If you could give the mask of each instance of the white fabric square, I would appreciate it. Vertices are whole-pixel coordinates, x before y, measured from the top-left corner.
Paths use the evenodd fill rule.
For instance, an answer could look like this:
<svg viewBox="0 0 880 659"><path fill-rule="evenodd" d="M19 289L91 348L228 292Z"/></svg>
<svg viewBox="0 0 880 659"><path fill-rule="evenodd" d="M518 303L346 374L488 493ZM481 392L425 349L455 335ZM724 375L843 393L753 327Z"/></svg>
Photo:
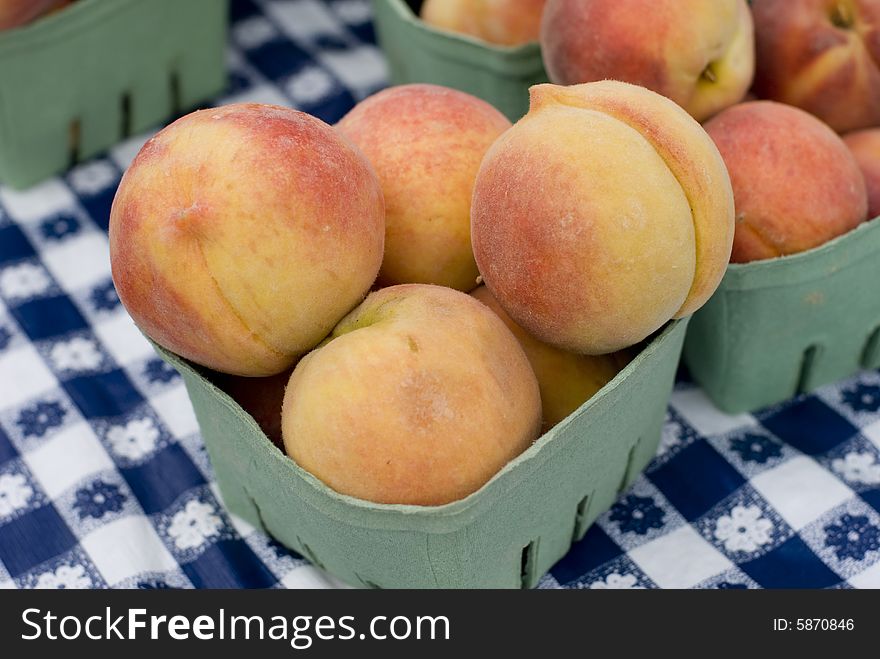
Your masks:
<svg viewBox="0 0 880 659"><path fill-rule="evenodd" d="M347 86L353 91L357 97L362 98L370 91L374 90L388 80L388 71L386 62L379 50L371 46L362 47L340 51L327 51L320 54L321 61Z"/></svg>
<svg viewBox="0 0 880 659"><path fill-rule="evenodd" d="M175 437L183 437L199 432L199 427L192 406L184 386L180 385L150 398L150 403L165 424Z"/></svg>
<svg viewBox="0 0 880 659"><path fill-rule="evenodd" d="M772 469L755 476L750 483L784 519L793 529L801 529L827 511L852 497L853 493L848 487L810 458L806 456L797 456Z"/></svg>
<svg viewBox="0 0 880 659"><path fill-rule="evenodd" d="M879 449L880 449L880 420L873 423L862 429L861 433Z"/></svg>
<svg viewBox="0 0 880 659"><path fill-rule="evenodd" d="M47 247L42 253L42 260L57 282L69 292L92 286L106 279L110 273L109 244L105 235L96 230L69 239L58 245Z"/></svg>
<svg viewBox="0 0 880 659"><path fill-rule="evenodd" d="M0 354L0 404L4 407L13 407L50 389L54 389L57 385L56 379L47 367L39 354L32 345L26 345Z"/></svg>
<svg viewBox="0 0 880 659"><path fill-rule="evenodd" d="M325 34L340 35L341 31L339 23L324 4L313 0L271 0L267 4L266 13L275 19L285 33L300 40L309 40L316 35Z"/></svg>
<svg viewBox="0 0 880 659"><path fill-rule="evenodd" d="M748 414L729 415L717 409L700 387L673 392L671 399L671 404L684 418L691 425L702 435L719 435L740 428L757 425L756 419Z"/></svg>
<svg viewBox="0 0 880 659"><path fill-rule="evenodd" d="M91 474L115 468L105 450L86 421L80 421L63 429L38 448L25 454L23 458L28 467L50 498L55 498L74 484ZM58 456L64 456L63 460Z"/></svg>
<svg viewBox="0 0 880 659"><path fill-rule="evenodd" d="M0 590L9 590L16 589L15 583L11 580L5 579L0 581Z"/></svg>
<svg viewBox="0 0 880 659"><path fill-rule="evenodd" d="M121 308L113 317L96 324L93 329L104 346L118 364L123 365L142 359L155 356L155 352L147 340L136 326L131 317Z"/></svg>
<svg viewBox="0 0 880 659"><path fill-rule="evenodd" d="M4 186L0 186L0 198L8 211L11 217L23 223L41 222L48 217L63 211L69 211L76 206L76 201L72 192L63 181L58 178L53 178L22 191L13 190Z"/></svg>
<svg viewBox="0 0 880 659"><path fill-rule="evenodd" d="M880 589L880 562L877 562L865 570L849 579L849 583L856 588L867 589Z"/></svg>
<svg viewBox="0 0 880 659"><path fill-rule="evenodd" d="M649 578L662 588L689 588L715 575L732 568L734 564L704 539L691 526L684 526L630 551L629 556Z"/></svg>
<svg viewBox="0 0 880 659"><path fill-rule="evenodd" d="M125 517L99 527L81 540L81 545L106 581L112 585L140 573L170 571L178 567L174 559L165 547L146 517Z"/></svg>

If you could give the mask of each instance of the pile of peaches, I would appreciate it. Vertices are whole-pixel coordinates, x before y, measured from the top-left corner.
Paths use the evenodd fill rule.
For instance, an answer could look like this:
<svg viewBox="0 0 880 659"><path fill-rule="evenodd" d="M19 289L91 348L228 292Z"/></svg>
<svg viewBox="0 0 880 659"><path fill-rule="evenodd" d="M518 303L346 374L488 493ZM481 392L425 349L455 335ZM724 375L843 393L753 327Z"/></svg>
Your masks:
<svg viewBox="0 0 880 659"><path fill-rule="evenodd" d="M754 261L811 249L862 224L880 203L880 130L865 130L843 140L834 132L880 125L880 72L877 67L880 0L755 0L750 9L743 0L437 0L424 3L423 18L435 25L505 44L540 37L552 83L532 87L530 112L514 125L490 105L464 93L428 84L392 87L361 102L335 126L289 108L244 103L195 112L174 122L146 143L122 179L110 215L112 273L120 297L137 325L157 343L200 366L248 410L290 459L338 492L375 502L438 505L473 493L545 431L567 417L624 368L640 344L670 321L697 311L716 290L729 261ZM754 92L773 100L743 102L758 65Z"/></svg>

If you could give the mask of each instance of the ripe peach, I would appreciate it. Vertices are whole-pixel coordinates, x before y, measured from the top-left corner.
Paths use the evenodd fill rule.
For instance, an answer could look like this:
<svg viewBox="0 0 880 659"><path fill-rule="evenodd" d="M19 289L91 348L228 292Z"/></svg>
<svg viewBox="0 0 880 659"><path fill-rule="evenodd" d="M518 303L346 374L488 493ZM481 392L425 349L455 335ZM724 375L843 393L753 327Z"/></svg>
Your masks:
<svg viewBox="0 0 880 659"><path fill-rule="evenodd" d="M826 125L808 113L793 107L769 101L758 101L735 106L721 113L706 124L706 130L715 142L727 166L733 186L736 208L736 231L731 261L745 262L797 253L816 247L852 229L866 219L867 197L863 178L854 159L840 138Z"/></svg>
<svg viewBox="0 0 880 659"><path fill-rule="evenodd" d="M865 180L868 196L868 218L874 218L880 215L880 128L854 132L845 136L844 141L855 158L861 170Z"/></svg>
<svg viewBox="0 0 880 659"><path fill-rule="evenodd" d="M360 147L375 168L382 185L386 206L386 229L385 252L378 283L383 286L404 283L439 284L465 291L474 289L478 275L470 240L470 203L475 179L482 158L495 139L511 125L507 118L484 101L462 92L434 85L416 84L389 88L363 101L339 122L338 129Z"/></svg>
<svg viewBox="0 0 880 659"><path fill-rule="evenodd" d="M338 492L380 503L438 505L462 498L475 491L535 440L541 422L539 386L520 345L498 317L482 304L464 293L442 287L415 284L390 287L370 294L364 302L340 322L326 342L299 362L288 385L282 413L283 437L287 452L299 465Z"/></svg>
<svg viewBox="0 0 880 659"><path fill-rule="evenodd" d="M753 23L745 0L626 0L548 0L542 24L541 41L545 63L551 80L559 85L614 79L641 85L671 98L700 121L741 100L751 85L755 65Z"/></svg>
<svg viewBox="0 0 880 659"><path fill-rule="evenodd" d="M513 46L538 40L542 11L546 0L426 0L422 6L421 17L427 23L435 27L473 36L494 44Z"/></svg>
<svg viewBox="0 0 880 659"><path fill-rule="evenodd" d="M535 373L540 389L543 414L543 432L548 430L567 417L608 383L630 360L621 353L593 356L576 354L562 350L540 341L514 322L498 303L486 286L480 286L470 294L482 302L501 318L520 343Z"/></svg>
<svg viewBox="0 0 880 659"><path fill-rule="evenodd" d="M572 352L594 354L612 352L641 341L672 318L686 316L700 307L716 289L728 263L733 235L733 194L720 154L698 123L674 102L644 88L620 82L606 81L568 87L541 84L531 89L531 111L492 146L484 160L474 189L472 236L477 263L488 288L513 320L542 341Z"/></svg>
<svg viewBox="0 0 880 659"><path fill-rule="evenodd" d="M25 25L46 14L67 4L67 0L0 0L0 31Z"/></svg>
<svg viewBox="0 0 880 659"><path fill-rule="evenodd" d="M875 0L753 0L752 5L756 30L757 64L755 90L758 96L797 106L815 115L840 133L880 125L880 40L877 36L880 29L880 3Z"/></svg>
<svg viewBox="0 0 880 659"><path fill-rule="evenodd" d="M159 344L203 366L237 375L264 376L281 372L320 341L344 315L361 300L373 282L383 255L384 209L380 185L370 165L353 145L320 120L287 108L254 104L240 104L195 112L176 121L146 143L123 178L113 203L110 220L110 248L113 278L121 299L138 326Z"/></svg>

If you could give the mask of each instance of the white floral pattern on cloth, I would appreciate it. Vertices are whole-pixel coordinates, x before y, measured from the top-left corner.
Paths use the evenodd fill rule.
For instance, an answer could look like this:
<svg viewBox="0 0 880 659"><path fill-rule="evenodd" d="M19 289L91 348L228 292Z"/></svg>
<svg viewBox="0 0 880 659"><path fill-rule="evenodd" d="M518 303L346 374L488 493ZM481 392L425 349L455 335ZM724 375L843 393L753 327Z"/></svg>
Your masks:
<svg viewBox="0 0 880 659"><path fill-rule="evenodd" d="M591 583L589 589L643 589L642 586L637 585L637 579L634 575L628 574L621 575L620 573L614 572L607 576L604 580L598 580Z"/></svg>
<svg viewBox="0 0 880 659"><path fill-rule="evenodd" d="M55 344L50 351L50 358L57 370L66 370L75 371L96 369L103 363L103 356L94 341L81 337L76 337L68 341Z"/></svg>
<svg viewBox="0 0 880 659"><path fill-rule="evenodd" d="M837 458L832 461L832 469L839 474L846 480L855 483L870 485L880 484L880 464L877 463L874 456L868 452L863 453L851 452L846 454L843 458Z"/></svg>
<svg viewBox="0 0 880 659"><path fill-rule="evenodd" d="M771 541L771 537L774 526L772 522L763 516L763 512L759 506L755 505L746 506L738 505L733 507L729 515L722 515L716 522L714 533L715 538L723 543L728 552L753 552Z"/></svg>
<svg viewBox="0 0 880 659"><path fill-rule="evenodd" d="M114 166L105 160L95 160L95 161L77 166L71 171L69 179L72 186L80 193L88 195L95 195L108 188L116 182L118 174Z"/></svg>
<svg viewBox="0 0 880 659"><path fill-rule="evenodd" d="M47 272L41 266L31 263L23 263L7 268L0 273L0 292L9 299L16 299L27 298L42 294L48 290L52 282Z"/></svg>
<svg viewBox="0 0 880 659"><path fill-rule="evenodd" d="M168 533L174 541L176 547L180 550L194 549L202 545L208 539L219 534L223 527L223 522L212 505L198 500L190 500L184 508L174 515L167 529Z"/></svg>
<svg viewBox="0 0 880 659"><path fill-rule="evenodd" d="M0 476L0 517L4 517L9 515L20 509L25 508L33 495L34 491L23 474L17 473L5 473Z"/></svg>
<svg viewBox="0 0 880 659"><path fill-rule="evenodd" d="M107 433L107 438L114 452L121 457L136 460L146 456L154 450L160 437L160 433L152 419L148 418L133 419L123 426L112 426Z"/></svg>
<svg viewBox="0 0 880 659"><path fill-rule="evenodd" d="M285 86L287 91L294 100L300 103L313 103L327 96L334 86L334 81L325 70L314 66L310 66L303 69L288 80Z"/></svg>
<svg viewBox="0 0 880 659"><path fill-rule="evenodd" d="M81 565L73 565L65 564L52 571L45 572L38 577L34 587L38 589L85 589L93 586L92 580L85 571L85 568Z"/></svg>

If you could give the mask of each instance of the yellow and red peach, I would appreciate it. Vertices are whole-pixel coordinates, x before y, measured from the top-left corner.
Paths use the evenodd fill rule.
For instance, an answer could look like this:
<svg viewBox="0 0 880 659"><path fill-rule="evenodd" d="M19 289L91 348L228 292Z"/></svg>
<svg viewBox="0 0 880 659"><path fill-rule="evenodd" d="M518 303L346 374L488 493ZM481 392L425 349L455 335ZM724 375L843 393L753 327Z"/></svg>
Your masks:
<svg viewBox="0 0 880 659"><path fill-rule="evenodd" d="M460 499L475 491L536 439L541 420L539 386L520 345L501 320L484 305L464 293L442 287L415 284L390 287L370 294L364 302L340 322L326 342L299 362L287 388L282 415L283 437L287 453L301 466L337 492L380 503L438 505Z"/></svg>
<svg viewBox="0 0 880 659"><path fill-rule="evenodd" d="M486 285L513 320L544 342L572 352L595 355L612 352L641 341L672 318L691 314L712 295L727 268L733 236L733 194L720 154L698 123L674 102L646 89L620 82L606 81L568 87L541 84L532 88L530 112L494 144L484 160L474 189L472 234L476 260Z"/></svg>
<svg viewBox="0 0 880 659"><path fill-rule="evenodd" d="M880 28L880 4L875 0L752 0L756 34L757 66L754 89L759 97L797 106L815 115L840 133L880 125L880 40L877 35Z"/></svg>
<svg viewBox="0 0 880 659"><path fill-rule="evenodd" d="M715 142L727 166L733 186L736 210L736 231L731 261L748 262L801 252L818 246L852 229L867 218L867 196L863 178L854 159L842 141L827 125L800 109L771 101L758 101L733 106L706 123L705 129Z"/></svg>
<svg viewBox="0 0 880 659"><path fill-rule="evenodd" d="M470 203L475 179L481 160L490 146L511 124L502 114L483 101L463 92L434 85L414 84L387 89L361 102L338 123L338 129L360 147L375 169L381 182L386 205L386 228L385 253L379 276L379 284L385 286L404 283L419 283L443 285L465 291L474 289L478 274L470 241Z"/></svg>
<svg viewBox="0 0 880 659"><path fill-rule="evenodd" d="M546 0L426 0L421 7L421 17L427 24L443 29L472 36L494 44L513 46L538 40L542 11Z"/></svg>
<svg viewBox="0 0 880 659"><path fill-rule="evenodd" d="M755 67L753 23L745 0L603 0L548 0L542 24L541 43L545 62L551 81L564 85L612 79L641 85L671 98L700 121L741 100L751 85Z"/></svg>
<svg viewBox="0 0 880 659"><path fill-rule="evenodd" d="M383 196L376 175L362 154L331 127L317 119L287 108L254 104L238 104L191 113L168 126L145 144L122 179L112 206L110 221L110 250L113 278L121 299L137 325L157 343L202 366L237 375L264 376L281 372L324 338L339 320L361 301L372 284L382 259L384 228Z"/></svg>
<svg viewBox="0 0 880 659"><path fill-rule="evenodd" d="M40 17L67 4L69 0L0 0L0 31L22 26L27 24Z"/></svg>
<svg viewBox="0 0 880 659"><path fill-rule="evenodd" d="M542 430L547 431L570 415L608 383L631 360L622 352L596 356L580 355L562 350L540 341L514 322L498 303L486 286L480 286L470 294L483 303L502 319L520 343L532 367L539 385L543 414Z"/></svg>
<svg viewBox="0 0 880 659"><path fill-rule="evenodd" d="M844 137L844 142L850 150L861 170L865 180L868 196L868 218L874 218L880 215L880 128L874 128L850 133Z"/></svg>

